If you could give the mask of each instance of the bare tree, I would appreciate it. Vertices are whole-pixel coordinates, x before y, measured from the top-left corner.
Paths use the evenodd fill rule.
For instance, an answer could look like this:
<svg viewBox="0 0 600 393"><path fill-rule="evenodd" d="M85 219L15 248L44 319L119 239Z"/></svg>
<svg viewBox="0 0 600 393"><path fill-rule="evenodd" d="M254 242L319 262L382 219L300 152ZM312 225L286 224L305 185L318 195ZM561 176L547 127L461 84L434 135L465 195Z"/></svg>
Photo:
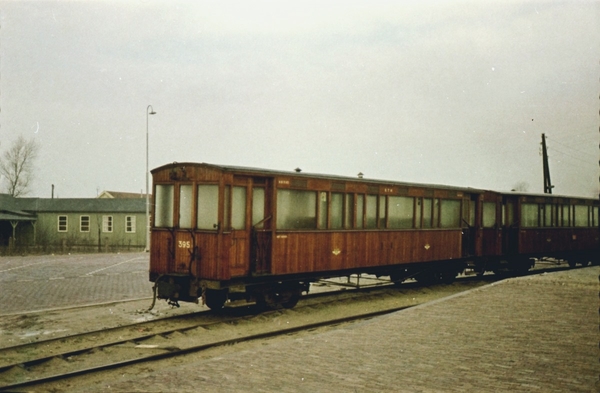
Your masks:
<svg viewBox="0 0 600 393"><path fill-rule="evenodd" d="M38 155L39 145L34 139L27 140L22 136L20 136L12 145L0 158L0 174L5 177L8 184L8 193L14 197L18 197L27 194L34 176L34 162Z"/></svg>

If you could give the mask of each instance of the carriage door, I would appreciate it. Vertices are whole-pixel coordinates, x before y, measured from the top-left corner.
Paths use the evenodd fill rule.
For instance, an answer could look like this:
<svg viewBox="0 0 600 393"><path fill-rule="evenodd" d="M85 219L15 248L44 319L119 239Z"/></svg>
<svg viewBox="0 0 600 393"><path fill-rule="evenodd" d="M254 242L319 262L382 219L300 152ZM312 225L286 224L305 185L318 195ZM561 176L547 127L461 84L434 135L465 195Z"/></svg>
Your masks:
<svg viewBox="0 0 600 393"><path fill-rule="evenodd" d="M513 255L518 253L518 239L519 229L517 224L516 209L516 197L505 197L503 204L503 210L502 214L503 218L503 255Z"/></svg>
<svg viewBox="0 0 600 393"><path fill-rule="evenodd" d="M265 230L270 227L269 220L270 216L266 214L268 205L267 200L267 180L263 178L256 178L236 176L232 187L226 186L225 191L225 200L230 202L230 209L225 209L226 212L230 212L230 217L225 217L225 222L230 222L231 233L230 264L230 273L232 277L245 276L249 274L258 272L263 273L268 272L270 266L268 262L270 254L270 231Z"/></svg>
<svg viewBox="0 0 600 393"><path fill-rule="evenodd" d="M234 182L233 186L225 186L225 209L224 207L225 215L224 220L230 230L230 236L231 240L229 252L229 264L231 277L244 276L248 274L249 270L249 241L250 243L248 212L248 200L251 199L251 188L249 187L250 179L245 177L234 177Z"/></svg>
<svg viewBox="0 0 600 393"><path fill-rule="evenodd" d="M469 198L463 198L463 212L462 227L463 257L473 256L477 255L477 240L479 237L477 233L476 218L476 211L478 195L474 194Z"/></svg>
<svg viewBox="0 0 600 393"><path fill-rule="evenodd" d="M482 208L483 246L482 255L493 256L500 255L502 251L502 225L501 210L502 212L501 204L494 201L484 201Z"/></svg>
<svg viewBox="0 0 600 393"><path fill-rule="evenodd" d="M271 270L272 209L272 187L273 179L269 178L253 178L252 197L251 239L251 260L250 265L251 273L255 275L269 274Z"/></svg>

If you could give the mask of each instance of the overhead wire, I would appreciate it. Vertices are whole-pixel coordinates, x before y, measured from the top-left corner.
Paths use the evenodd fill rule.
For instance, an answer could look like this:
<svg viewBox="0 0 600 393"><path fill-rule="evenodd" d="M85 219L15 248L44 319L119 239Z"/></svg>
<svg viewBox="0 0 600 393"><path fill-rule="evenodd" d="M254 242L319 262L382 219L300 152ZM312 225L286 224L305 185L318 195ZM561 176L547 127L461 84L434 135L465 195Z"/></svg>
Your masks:
<svg viewBox="0 0 600 393"><path fill-rule="evenodd" d="M548 137L546 138L550 141L548 142L553 142L558 144L569 149L585 155L594 156L589 152L587 152L579 149L567 144L561 142L553 138Z"/></svg>

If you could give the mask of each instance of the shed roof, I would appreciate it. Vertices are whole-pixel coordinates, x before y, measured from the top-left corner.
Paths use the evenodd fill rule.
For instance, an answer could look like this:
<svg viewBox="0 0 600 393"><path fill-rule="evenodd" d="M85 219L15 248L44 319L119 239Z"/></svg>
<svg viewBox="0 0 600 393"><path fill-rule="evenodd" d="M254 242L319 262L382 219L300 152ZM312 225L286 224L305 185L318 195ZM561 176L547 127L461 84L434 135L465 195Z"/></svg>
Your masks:
<svg viewBox="0 0 600 393"><path fill-rule="evenodd" d="M28 215L16 214L12 212L0 212L0 221L36 221L37 219L36 217L32 215Z"/></svg>
<svg viewBox="0 0 600 393"><path fill-rule="evenodd" d="M143 193L122 192L116 191L110 191L106 190L101 193L100 194L97 198L103 199L104 198L117 198L115 199L124 198L145 198L147 194Z"/></svg>
<svg viewBox="0 0 600 393"><path fill-rule="evenodd" d="M88 198L14 198L6 194L0 194L0 212L17 215L21 214L26 215L33 213L44 212L60 212L67 213L71 212L76 213L82 212L89 213L141 213L146 211L146 202L145 198L110 198L106 199Z"/></svg>

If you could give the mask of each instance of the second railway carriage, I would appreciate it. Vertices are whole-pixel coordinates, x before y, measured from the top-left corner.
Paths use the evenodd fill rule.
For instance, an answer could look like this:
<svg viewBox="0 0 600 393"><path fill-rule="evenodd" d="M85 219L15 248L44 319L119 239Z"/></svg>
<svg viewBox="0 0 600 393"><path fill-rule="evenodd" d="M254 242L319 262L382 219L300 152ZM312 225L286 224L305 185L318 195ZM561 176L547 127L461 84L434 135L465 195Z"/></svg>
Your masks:
<svg viewBox="0 0 600 393"><path fill-rule="evenodd" d="M173 302L203 300L210 308L221 308L227 300L244 299L273 306L292 307L311 282L322 278L362 273L390 276L393 281L399 282L409 276L424 282L450 281L467 266L477 271L508 269L512 270L529 269L531 259L546 251L567 253L587 242L583 258L598 248L597 202L556 199L552 208L557 220L567 214L567 225L545 228L540 219L545 220L546 203L524 195L504 194L468 188L403 183L343 177L214 165L202 163L174 163L153 169L153 217L151 239L150 280L156 283L157 296ZM552 229L562 233L560 227L583 241L574 243L561 238L558 249L541 249L535 235ZM587 227L573 227L584 217L579 205L587 206ZM537 226L533 226L532 204L537 206Z"/></svg>
<svg viewBox="0 0 600 393"><path fill-rule="evenodd" d="M502 272L510 271L517 272L525 271L533 267L534 260L549 257L568 260L569 265L573 267L577 264L586 266L591 262L597 263L600 254L599 201L592 199L550 195L535 195L511 192L503 193L484 191L479 197L480 203L476 204L478 212L476 233L479 240L475 242L476 250L472 253L475 257L467 261L467 265L480 273L487 271Z"/></svg>

